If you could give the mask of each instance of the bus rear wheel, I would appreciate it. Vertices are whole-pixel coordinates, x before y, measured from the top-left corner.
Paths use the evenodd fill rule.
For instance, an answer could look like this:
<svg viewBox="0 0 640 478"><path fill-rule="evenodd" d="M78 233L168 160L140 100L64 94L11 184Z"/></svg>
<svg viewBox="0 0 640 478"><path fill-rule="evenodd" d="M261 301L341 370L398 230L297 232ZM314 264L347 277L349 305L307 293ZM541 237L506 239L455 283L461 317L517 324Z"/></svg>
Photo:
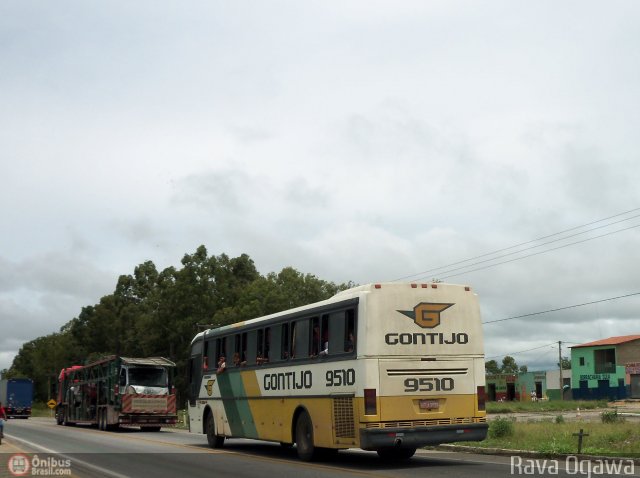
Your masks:
<svg viewBox="0 0 640 478"><path fill-rule="evenodd" d="M208 443L211 448L222 448L223 446L225 437L216 435L215 428L215 424L214 419L212 413L208 413L206 420L206 431L207 439Z"/></svg>
<svg viewBox="0 0 640 478"><path fill-rule="evenodd" d="M385 461L392 462L405 461L411 458L416 452L416 448L384 448L376 450L380 459Z"/></svg>
<svg viewBox="0 0 640 478"><path fill-rule="evenodd" d="M316 448L314 444L313 427L312 421L307 411L302 411L296 422L295 433L297 453L299 458L304 461L312 461L316 456Z"/></svg>

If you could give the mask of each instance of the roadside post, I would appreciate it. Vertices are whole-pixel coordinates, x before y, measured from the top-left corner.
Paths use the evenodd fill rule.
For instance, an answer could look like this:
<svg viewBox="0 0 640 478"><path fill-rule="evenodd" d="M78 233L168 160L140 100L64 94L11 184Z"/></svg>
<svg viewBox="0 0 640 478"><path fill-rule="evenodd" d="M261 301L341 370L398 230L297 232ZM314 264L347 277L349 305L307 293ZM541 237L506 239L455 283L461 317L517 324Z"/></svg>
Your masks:
<svg viewBox="0 0 640 478"><path fill-rule="evenodd" d="M55 400L51 399L47 402L47 405L50 409L50 417L53 417L54 415L54 408L55 408L57 403Z"/></svg>
<svg viewBox="0 0 640 478"><path fill-rule="evenodd" d="M579 432L580 433L575 433L571 434L578 437L578 449L577 454L581 454L582 447L583 441L583 437L589 436L589 434L585 433L584 432L582 428L581 428Z"/></svg>

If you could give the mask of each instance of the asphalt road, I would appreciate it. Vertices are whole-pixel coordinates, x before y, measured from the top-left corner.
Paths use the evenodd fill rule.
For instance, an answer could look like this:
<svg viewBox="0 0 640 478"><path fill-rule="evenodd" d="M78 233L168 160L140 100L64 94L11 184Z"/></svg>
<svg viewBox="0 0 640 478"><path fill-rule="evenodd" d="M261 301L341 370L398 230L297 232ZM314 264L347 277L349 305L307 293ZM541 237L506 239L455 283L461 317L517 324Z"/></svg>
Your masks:
<svg viewBox="0 0 640 478"><path fill-rule="evenodd" d="M240 478L249 477L282 478L335 477L456 477L567 476L623 476L621 472L595 473L592 464L590 472L586 465L571 464L567 474L564 460L557 463L557 470L550 461L528 462L524 456L520 462L509 457L480 455L426 450L420 450L410 461L400 464L382 464L375 453L358 450L342 451L329 461L309 463L299 461L294 449L285 449L276 444L246 440L228 440L222 450L209 449L204 436L169 429L156 433L139 431L134 429L115 432L103 432L93 428L57 426L53 419L33 418L28 420L11 420L7 422L4 439L0 448L0 476L15 476L8 472L8 466L24 465L24 461L14 461L16 453L22 453L34 464L38 465L23 476L33 476L33 469L47 469L57 474L70 472L73 477L205 477L209 478L226 477ZM640 466L635 466L633 476L640 476Z"/></svg>

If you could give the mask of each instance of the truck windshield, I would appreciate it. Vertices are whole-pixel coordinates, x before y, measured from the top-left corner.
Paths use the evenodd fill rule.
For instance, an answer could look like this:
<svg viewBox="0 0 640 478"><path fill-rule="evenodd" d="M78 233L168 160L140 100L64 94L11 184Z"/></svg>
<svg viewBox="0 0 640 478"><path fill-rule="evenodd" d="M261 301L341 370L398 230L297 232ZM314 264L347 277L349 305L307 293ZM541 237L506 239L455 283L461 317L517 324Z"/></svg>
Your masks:
<svg viewBox="0 0 640 478"><path fill-rule="evenodd" d="M168 387L167 378L167 374L166 370L162 368L144 367L128 368L129 378L129 384L134 385L150 387Z"/></svg>

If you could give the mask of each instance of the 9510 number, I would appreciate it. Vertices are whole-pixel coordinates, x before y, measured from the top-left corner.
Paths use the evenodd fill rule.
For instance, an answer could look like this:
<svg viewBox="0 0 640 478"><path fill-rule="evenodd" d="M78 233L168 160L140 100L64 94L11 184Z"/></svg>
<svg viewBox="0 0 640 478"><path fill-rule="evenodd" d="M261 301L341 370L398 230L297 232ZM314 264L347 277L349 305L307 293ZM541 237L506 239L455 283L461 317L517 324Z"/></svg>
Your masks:
<svg viewBox="0 0 640 478"><path fill-rule="evenodd" d="M335 369L333 370L328 370L325 375L326 381L326 387L339 386L350 386L355 384L355 369Z"/></svg>
<svg viewBox="0 0 640 478"><path fill-rule="evenodd" d="M437 378L425 377L423 378L407 378L404 382L405 392L414 392L421 391L419 392L444 391L450 391L454 389L454 380L451 378Z"/></svg>

